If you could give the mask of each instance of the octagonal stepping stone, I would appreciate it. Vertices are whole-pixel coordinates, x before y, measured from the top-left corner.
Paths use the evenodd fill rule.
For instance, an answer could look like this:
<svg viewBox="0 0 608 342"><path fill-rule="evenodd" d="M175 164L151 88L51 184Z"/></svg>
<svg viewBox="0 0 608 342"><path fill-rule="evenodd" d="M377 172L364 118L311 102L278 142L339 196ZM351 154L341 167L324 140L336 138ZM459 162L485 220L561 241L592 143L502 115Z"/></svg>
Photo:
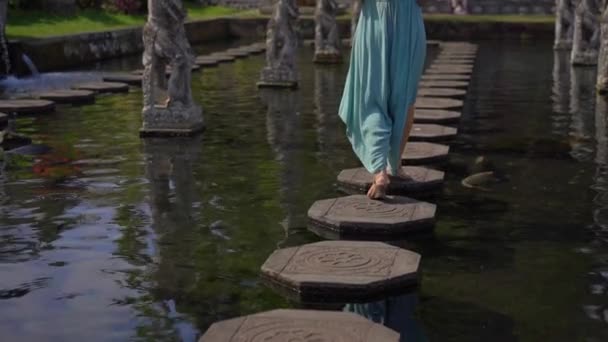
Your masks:
<svg viewBox="0 0 608 342"><path fill-rule="evenodd" d="M465 58L458 58L442 57L438 57L434 62L435 64L448 65L453 65L457 66L464 65L472 65L475 63L475 59Z"/></svg>
<svg viewBox="0 0 608 342"><path fill-rule="evenodd" d="M429 109L438 109L459 108L463 108L463 101L461 100L447 98L437 97L419 97L416 99L415 106L416 108Z"/></svg>
<svg viewBox="0 0 608 342"><path fill-rule="evenodd" d="M106 75L103 77L103 81L106 82L115 82L124 83L129 85L140 86L142 85L142 77L143 76L134 74L130 73L132 74L114 74Z"/></svg>
<svg viewBox="0 0 608 342"><path fill-rule="evenodd" d="M472 73L472 69L468 68L464 69L458 68L436 68L432 66L426 70L425 73L428 74L461 74L468 75Z"/></svg>
<svg viewBox="0 0 608 342"><path fill-rule="evenodd" d="M466 88L470 85L468 81L446 80L421 80L419 84L420 87L435 88Z"/></svg>
<svg viewBox="0 0 608 342"><path fill-rule="evenodd" d="M427 46L439 46L441 43L441 41L435 40L427 40Z"/></svg>
<svg viewBox="0 0 608 342"><path fill-rule="evenodd" d="M435 205L405 197L389 196L382 201L372 200L364 195L352 195L352 196L321 200L314 203L308 212L309 222L309 229L322 236L329 238L360 240L384 239L392 237L399 238L411 233L432 229L435 215Z"/></svg>
<svg viewBox="0 0 608 342"><path fill-rule="evenodd" d="M236 58L234 56L228 55L224 53L218 53L220 52L216 53L214 53L207 56L210 57L211 57L217 60L218 62L223 63L230 62L234 62Z"/></svg>
<svg viewBox="0 0 608 342"><path fill-rule="evenodd" d="M438 63L434 63L430 65L429 69L438 70L447 70L466 71L471 71L473 70L473 66L469 65L453 65Z"/></svg>
<svg viewBox="0 0 608 342"><path fill-rule="evenodd" d="M265 51L266 47L265 45L261 46L260 46L256 44L251 44L253 45L249 45L241 47L242 50L247 51L252 54L257 54L261 53Z"/></svg>
<svg viewBox="0 0 608 342"><path fill-rule="evenodd" d="M216 59L212 57L206 56L199 56L198 58L197 56L195 63L200 66L203 67L210 67L219 65L220 62Z"/></svg>
<svg viewBox="0 0 608 342"><path fill-rule="evenodd" d="M414 124L411 131L409 140L414 141L442 141L449 140L453 138L457 135L457 129L452 127L439 125L435 124Z"/></svg>
<svg viewBox="0 0 608 342"><path fill-rule="evenodd" d="M426 74L422 75L421 79L424 80L453 80L466 81L470 80L471 76L470 75L456 74L452 74L443 73L439 74Z"/></svg>
<svg viewBox="0 0 608 342"><path fill-rule="evenodd" d="M66 89L62 90L53 90L37 93L36 96L41 99L52 101L56 103L67 104L87 104L94 103L95 99L94 92L87 90L81 90Z"/></svg>
<svg viewBox="0 0 608 342"><path fill-rule="evenodd" d="M229 49L223 52L223 53L228 55L233 56L236 58L244 58L249 56L250 54L251 53L247 51L242 49L236 48L232 49Z"/></svg>
<svg viewBox="0 0 608 342"><path fill-rule="evenodd" d="M390 329L356 314L344 312L330 311L280 309L231 319L214 323L201 338L198 342L288 342L292 341L315 342L398 342L400 337L398 333Z"/></svg>
<svg viewBox="0 0 608 342"><path fill-rule="evenodd" d="M476 55L474 54L460 54L446 53L442 53L437 56L438 61L439 60L449 59L456 60L466 60L471 61L475 60Z"/></svg>
<svg viewBox="0 0 608 342"><path fill-rule="evenodd" d="M40 99L14 99L12 100L0 100L0 112L15 112L19 114L43 114L53 112L55 109L55 103L52 101Z"/></svg>
<svg viewBox="0 0 608 342"><path fill-rule="evenodd" d="M357 302L374 298L386 297L387 293L406 292L407 288L418 284L420 257L417 253L379 242L363 241L324 241L300 246L276 250L261 267L262 276L280 291L293 298L305 303L334 303Z"/></svg>
<svg viewBox="0 0 608 342"><path fill-rule="evenodd" d="M121 93L129 91L129 85L125 83L115 82L88 82L90 83L85 83L74 86L73 89L88 90L93 91L97 93Z"/></svg>
<svg viewBox="0 0 608 342"><path fill-rule="evenodd" d="M266 42L257 42L259 43L254 43L250 45L248 45L248 48L259 50L261 52L263 52L267 50Z"/></svg>
<svg viewBox="0 0 608 342"><path fill-rule="evenodd" d="M441 110L435 109L415 109L414 122L417 123L446 123L457 122L461 117L461 113L456 111Z"/></svg>
<svg viewBox="0 0 608 342"><path fill-rule="evenodd" d="M419 165L440 164L446 162L449 156L450 146L425 142L407 142L402 158L402 165Z"/></svg>
<svg viewBox="0 0 608 342"><path fill-rule="evenodd" d="M449 97L460 98L465 97L467 92L463 89L445 88L420 88L418 91L418 96L423 97Z"/></svg>
<svg viewBox="0 0 608 342"><path fill-rule="evenodd" d="M405 173L410 178L391 177L389 186L387 192L392 195L405 195L413 193L429 193L440 189L443 184L444 177L444 173L440 171L421 167L411 166L407 166L402 168ZM373 182L373 176L364 168L345 169L338 175L337 180L340 187L350 193L367 193Z"/></svg>

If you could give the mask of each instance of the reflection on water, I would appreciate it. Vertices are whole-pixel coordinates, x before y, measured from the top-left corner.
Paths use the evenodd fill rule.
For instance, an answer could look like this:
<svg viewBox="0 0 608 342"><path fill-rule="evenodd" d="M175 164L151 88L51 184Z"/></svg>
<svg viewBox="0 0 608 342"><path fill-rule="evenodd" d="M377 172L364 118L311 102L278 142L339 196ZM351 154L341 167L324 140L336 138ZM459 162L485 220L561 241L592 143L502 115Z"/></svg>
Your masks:
<svg viewBox="0 0 608 342"><path fill-rule="evenodd" d="M82 107L58 106L55 115L17 118L17 129L53 149L48 159L26 158L0 174L0 341L93 341L193 341L215 321L266 310L294 305L259 282L259 267L278 246L291 246L319 239L306 231L306 212L314 200L336 196L335 177L343 169L358 165L336 114L348 64L329 67L313 66L311 49L300 50L301 88L295 91L260 91L254 86L265 57L257 56L193 73L193 96L205 109L209 129L196 139L141 140L136 133L141 125L141 91L98 97L96 104ZM607 322L608 250L605 243L606 217L606 104L593 96L594 69L571 70L566 59L551 66L552 43L482 42L459 136L451 151L453 161L463 161L462 168L451 164L442 196L436 198L439 212L434 240L408 241L408 246L424 256L420 294L350 308L354 310L381 313L385 323L429 341L608 341ZM462 189L459 171L481 154L510 179L488 193ZM100 65L102 72L124 66L139 67L139 57Z"/></svg>
<svg viewBox="0 0 608 342"><path fill-rule="evenodd" d="M419 321L415 316L416 308L418 304L418 296L415 292L394 297L390 297L379 301L368 303L351 303L345 305L344 311L356 313L400 333L400 341L421 342L429 341L428 340Z"/></svg>

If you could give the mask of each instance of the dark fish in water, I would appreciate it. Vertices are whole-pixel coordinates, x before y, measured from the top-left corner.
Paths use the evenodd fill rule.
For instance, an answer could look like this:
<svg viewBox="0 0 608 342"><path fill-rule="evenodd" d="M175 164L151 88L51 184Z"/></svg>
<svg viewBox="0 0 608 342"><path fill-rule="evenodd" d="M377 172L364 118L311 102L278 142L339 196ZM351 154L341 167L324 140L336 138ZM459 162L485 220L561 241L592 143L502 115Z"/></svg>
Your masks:
<svg viewBox="0 0 608 342"><path fill-rule="evenodd" d="M24 146L16 148L15 148L6 152L6 153L10 154L29 155L43 155L51 152L52 148L46 145L38 144L31 144L29 145Z"/></svg>

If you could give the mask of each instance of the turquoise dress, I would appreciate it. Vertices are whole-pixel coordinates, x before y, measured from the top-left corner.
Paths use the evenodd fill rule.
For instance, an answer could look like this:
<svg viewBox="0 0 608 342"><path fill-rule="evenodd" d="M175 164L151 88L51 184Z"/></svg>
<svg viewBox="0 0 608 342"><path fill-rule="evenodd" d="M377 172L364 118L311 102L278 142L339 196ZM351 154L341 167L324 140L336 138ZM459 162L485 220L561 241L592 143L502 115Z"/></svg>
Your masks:
<svg viewBox="0 0 608 342"><path fill-rule="evenodd" d="M401 165L400 147L409 107L415 102L419 80L423 70L426 53L426 34L421 10L415 0L364 0L354 39L349 69L339 111L339 115L346 125L346 132L355 153L369 172L376 173L386 168L387 164L396 171Z"/></svg>

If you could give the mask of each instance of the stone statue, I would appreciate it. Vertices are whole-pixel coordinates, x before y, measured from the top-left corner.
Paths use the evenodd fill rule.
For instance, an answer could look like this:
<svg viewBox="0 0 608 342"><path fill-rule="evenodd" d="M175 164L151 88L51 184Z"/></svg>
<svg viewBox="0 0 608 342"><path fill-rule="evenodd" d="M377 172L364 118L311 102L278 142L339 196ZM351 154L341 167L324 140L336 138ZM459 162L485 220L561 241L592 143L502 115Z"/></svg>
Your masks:
<svg viewBox="0 0 608 342"><path fill-rule="evenodd" d="M351 21L351 45L353 44L357 26L361 12L362 0L352 0Z"/></svg>
<svg viewBox="0 0 608 342"><path fill-rule="evenodd" d="M574 65L597 65L598 51L600 39L600 27L599 23L600 15L600 2L604 0L579 0L575 13L575 17L571 63Z"/></svg>
<svg viewBox="0 0 608 342"><path fill-rule="evenodd" d="M575 0L557 0L556 7L555 37L554 49L559 50L568 50L572 48L572 43L574 28L574 22Z"/></svg>
<svg viewBox="0 0 608 342"><path fill-rule="evenodd" d="M604 6L602 10L603 11L600 23L601 30L600 47L598 59L597 88L598 92L601 94L608 94L608 1L605 1Z"/></svg>
<svg viewBox="0 0 608 342"><path fill-rule="evenodd" d="M452 8L453 13L459 15L464 15L468 14L468 0L450 0L450 4Z"/></svg>
<svg viewBox="0 0 608 342"><path fill-rule="evenodd" d="M268 24L266 42L267 46L266 59L266 66L261 72L261 78L257 85L261 87L297 87L298 83L298 78L296 64L296 51L298 42L297 31L297 26L299 10L295 0L278 0L275 6L274 12Z"/></svg>
<svg viewBox="0 0 608 342"><path fill-rule="evenodd" d="M338 5L337 0L317 0L315 12L315 52L314 61L318 63L338 63L342 61L340 50L340 45L339 30L336 19L336 13Z"/></svg>
<svg viewBox="0 0 608 342"><path fill-rule="evenodd" d="M202 108L193 102L191 87L191 70L195 60L195 56L187 39L184 26L186 12L181 0L148 0L149 17L143 31L144 52L143 57L144 70L143 75L143 125L140 131L141 135L188 135L202 130L203 126ZM168 65L171 69L171 75L167 81L166 75L166 69Z"/></svg>

